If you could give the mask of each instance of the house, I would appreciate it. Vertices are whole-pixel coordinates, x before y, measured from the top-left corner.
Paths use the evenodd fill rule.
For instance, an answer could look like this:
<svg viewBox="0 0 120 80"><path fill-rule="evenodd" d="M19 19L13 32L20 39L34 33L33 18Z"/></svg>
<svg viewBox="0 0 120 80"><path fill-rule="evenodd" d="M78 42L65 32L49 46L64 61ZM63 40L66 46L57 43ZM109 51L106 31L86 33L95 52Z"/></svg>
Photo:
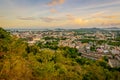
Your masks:
<svg viewBox="0 0 120 80"><path fill-rule="evenodd" d="M115 49L112 49L111 52L113 54L120 54L120 51Z"/></svg>
<svg viewBox="0 0 120 80"><path fill-rule="evenodd" d="M114 68L115 67L120 67L120 62L118 60L114 59L110 59L109 58L108 63L110 66L110 67Z"/></svg>

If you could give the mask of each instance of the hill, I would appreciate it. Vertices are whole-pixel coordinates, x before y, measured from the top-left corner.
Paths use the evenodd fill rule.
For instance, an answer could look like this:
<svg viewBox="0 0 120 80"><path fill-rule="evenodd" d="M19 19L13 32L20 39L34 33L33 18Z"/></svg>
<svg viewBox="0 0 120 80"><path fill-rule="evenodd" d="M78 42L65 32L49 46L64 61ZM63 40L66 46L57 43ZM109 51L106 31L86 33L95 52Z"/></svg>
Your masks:
<svg viewBox="0 0 120 80"><path fill-rule="evenodd" d="M38 46L36 45L30 46L22 40L10 35L10 33L6 32L4 29L0 28L0 80L120 80L120 68L110 68L107 64L107 60L103 59L101 59L97 61L91 60L84 58L82 58L78 52L73 48L65 47L60 47L56 50L52 50L47 48L42 49Z"/></svg>

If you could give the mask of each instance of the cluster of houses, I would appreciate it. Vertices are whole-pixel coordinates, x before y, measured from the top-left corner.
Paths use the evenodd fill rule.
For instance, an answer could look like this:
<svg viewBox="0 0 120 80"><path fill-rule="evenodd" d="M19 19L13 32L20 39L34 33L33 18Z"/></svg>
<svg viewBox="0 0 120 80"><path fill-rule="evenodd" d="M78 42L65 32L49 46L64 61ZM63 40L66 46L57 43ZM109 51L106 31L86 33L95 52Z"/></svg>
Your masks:
<svg viewBox="0 0 120 80"><path fill-rule="evenodd" d="M28 44L32 45L39 41L41 41L45 43L47 41L43 38L45 37L49 37L58 38L60 39L58 43L58 46L66 46L74 48L77 48L79 52L81 52L84 54L81 56L89 58L96 59L96 60L99 59L104 56L108 56L108 62L111 67L116 67L120 66L120 47L108 45L107 43L99 45L95 43L91 42L87 43L83 43L79 40L82 39L90 39L95 40L93 39L100 40L106 40L111 38L111 39L115 38L115 34L112 32L107 33L103 33L98 31L94 33L91 34L87 33L86 33L82 35L75 35L75 32L73 31L37 31L39 32L31 31L26 31L22 32L12 32L12 35L14 35L19 38L25 39L28 43ZM91 46L92 48L94 44L95 48L95 51L92 51L91 48ZM66 39L61 39L61 38L65 38Z"/></svg>

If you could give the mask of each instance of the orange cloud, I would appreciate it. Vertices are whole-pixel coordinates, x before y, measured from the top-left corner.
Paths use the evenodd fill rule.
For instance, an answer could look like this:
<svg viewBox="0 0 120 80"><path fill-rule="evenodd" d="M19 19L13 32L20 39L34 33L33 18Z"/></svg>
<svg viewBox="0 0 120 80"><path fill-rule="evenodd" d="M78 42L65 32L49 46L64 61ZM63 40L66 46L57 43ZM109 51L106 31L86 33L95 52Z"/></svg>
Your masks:
<svg viewBox="0 0 120 80"><path fill-rule="evenodd" d="M88 27L93 26L91 27L96 26L106 26L115 25L113 26L118 25L120 25L120 18L119 14L114 15L116 14L109 15L111 14L108 15L104 14L106 15L102 15L97 17L97 15L94 19L94 17L91 18L87 17L89 18L82 16L83 17L77 16L75 16L71 14L66 14L68 15L61 16L57 17L59 16L40 17L42 18L28 17L17 17L17 18L13 20L13 19L6 18L4 19L0 18L0 24L1 28L3 26L7 27L5 26L12 26L10 27L15 26L17 27L22 26L27 26L25 27L30 26L45 26L50 27L54 26L52 27L57 26L64 26L62 27L67 26L77 26Z"/></svg>
<svg viewBox="0 0 120 80"><path fill-rule="evenodd" d="M104 26L110 26L114 25L115 26L120 25L120 20L118 19L110 19L98 18L94 18L96 19L91 19L90 23L91 21L91 25Z"/></svg>
<svg viewBox="0 0 120 80"><path fill-rule="evenodd" d="M107 26L114 25L120 25L120 16L118 15L107 15L103 13L105 12L101 12L97 13L93 15L92 14L92 18L87 17L89 18L84 17L86 18L81 18L77 16L75 16L71 14L66 15L67 17L68 22L69 20L69 24L71 24L79 26L105 26L109 25Z"/></svg>
<svg viewBox="0 0 120 80"><path fill-rule="evenodd" d="M64 0L53 0L47 4L50 6L54 6L60 4L62 4L66 1Z"/></svg>
<svg viewBox="0 0 120 80"><path fill-rule="evenodd" d="M93 18L102 18L111 19L115 19L120 18L120 14L111 14L111 15L106 11L103 11L99 12L89 15ZM107 12L107 13L106 14L106 12Z"/></svg>
<svg viewBox="0 0 120 80"><path fill-rule="evenodd" d="M76 24L84 26L82 25L88 25L89 20L88 22L88 20L80 19L75 19L74 22Z"/></svg>
<svg viewBox="0 0 120 80"><path fill-rule="evenodd" d="M103 18L114 19L120 18L120 16L116 15L108 15L106 16L102 16Z"/></svg>
<svg viewBox="0 0 120 80"><path fill-rule="evenodd" d="M64 0L59 0L59 3L62 4L66 1Z"/></svg>
<svg viewBox="0 0 120 80"><path fill-rule="evenodd" d="M67 14L69 15L66 15L69 22L70 20L70 23L77 25L83 25L81 26L86 25L87 25L89 21L85 19L80 18L71 14Z"/></svg>
<svg viewBox="0 0 120 80"><path fill-rule="evenodd" d="M53 9L50 10L51 13L57 13L57 10L53 8Z"/></svg>

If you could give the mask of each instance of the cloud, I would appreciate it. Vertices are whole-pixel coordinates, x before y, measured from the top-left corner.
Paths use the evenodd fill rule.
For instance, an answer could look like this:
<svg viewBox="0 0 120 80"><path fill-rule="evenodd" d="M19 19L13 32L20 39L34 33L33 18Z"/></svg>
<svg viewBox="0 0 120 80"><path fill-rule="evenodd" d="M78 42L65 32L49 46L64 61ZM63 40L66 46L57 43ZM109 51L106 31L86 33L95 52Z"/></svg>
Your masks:
<svg viewBox="0 0 120 80"><path fill-rule="evenodd" d="M106 14L104 13L107 11L99 11L101 12L97 12L90 15L94 18L97 18L102 16Z"/></svg>
<svg viewBox="0 0 120 80"><path fill-rule="evenodd" d="M1 15L0 18L6 18L6 16Z"/></svg>
<svg viewBox="0 0 120 80"><path fill-rule="evenodd" d="M120 18L120 16L118 15L108 15L106 16L102 16L103 18L112 19Z"/></svg>
<svg viewBox="0 0 120 80"><path fill-rule="evenodd" d="M115 26L120 25L120 20L107 20L103 21L103 24L101 25L106 26Z"/></svg>
<svg viewBox="0 0 120 80"><path fill-rule="evenodd" d="M58 11L57 10L53 8L53 9L50 10L51 13L57 13Z"/></svg>
<svg viewBox="0 0 120 80"><path fill-rule="evenodd" d="M19 17L16 19L23 20L35 20L35 18L31 17Z"/></svg>
<svg viewBox="0 0 120 80"><path fill-rule="evenodd" d="M52 0L52 1L47 4L47 5L51 6L60 5L58 4L62 4L66 1L64 0Z"/></svg>
<svg viewBox="0 0 120 80"><path fill-rule="evenodd" d="M118 19L111 19L99 18L93 18L95 19L91 19L90 21L92 24L93 26L93 24L97 26L116 26L120 25L120 20Z"/></svg>
<svg viewBox="0 0 120 80"><path fill-rule="evenodd" d="M67 14L66 16L68 21L70 21L70 23L77 25L84 26L82 25L87 25L88 24L88 20L80 18L71 14Z"/></svg>
<svg viewBox="0 0 120 80"><path fill-rule="evenodd" d="M74 16L71 14L67 14L66 16L68 20L75 20L75 16Z"/></svg>
<svg viewBox="0 0 120 80"><path fill-rule="evenodd" d="M98 12L90 15L92 19L93 18L98 18L111 19L115 19L120 18L120 15L118 14L109 14L109 12L105 11L100 11L102 12Z"/></svg>
<svg viewBox="0 0 120 80"><path fill-rule="evenodd" d="M67 14L66 16L66 20L68 20L68 24L70 24L80 26L114 26L112 25L116 26L114 25L120 25L120 15L118 14L111 14L113 15L109 14L107 13L109 12L102 11L101 12L97 12L93 14L90 14L90 18L88 17L81 17L70 14Z"/></svg>
<svg viewBox="0 0 120 80"><path fill-rule="evenodd" d="M59 3L62 4L66 1L64 0L59 0Z"/></svg>
<svg viewBox="0 0 120 80"><path fill-rule="evenodd" d="M63 4L65 1L66 0L50 0L52 1L46 4L49 6L54 6ZM55 9L51 9L50 12L52 13L56 13L58 11Z"/></svg>
<svg viewBox="0 0 120 80"><path fill-rule="evenodd" d="M103 23L102 26L115 26L120 25L120 22L116 22L118 23Z"/></svg>
<svg viewBox="0 0 120 80"><path fill-rule="evenodd" d="M0 17L4 17L5 16L0 16Z"/></svg>
<svg viewBox="0 0 120 80"><path fill-rule="evenodd" d="M41 17L40 19L45 22L51 22L56 21L60 21L61 19L50 17Z"/></svg>
<svg viewBox="0 0 120 80"><path fill-rule="evenodd" d="M83 26L88 25L89 20L81 19L77 18L79 19L75 19L74 22L75 24L82 25Z"/></svg>

